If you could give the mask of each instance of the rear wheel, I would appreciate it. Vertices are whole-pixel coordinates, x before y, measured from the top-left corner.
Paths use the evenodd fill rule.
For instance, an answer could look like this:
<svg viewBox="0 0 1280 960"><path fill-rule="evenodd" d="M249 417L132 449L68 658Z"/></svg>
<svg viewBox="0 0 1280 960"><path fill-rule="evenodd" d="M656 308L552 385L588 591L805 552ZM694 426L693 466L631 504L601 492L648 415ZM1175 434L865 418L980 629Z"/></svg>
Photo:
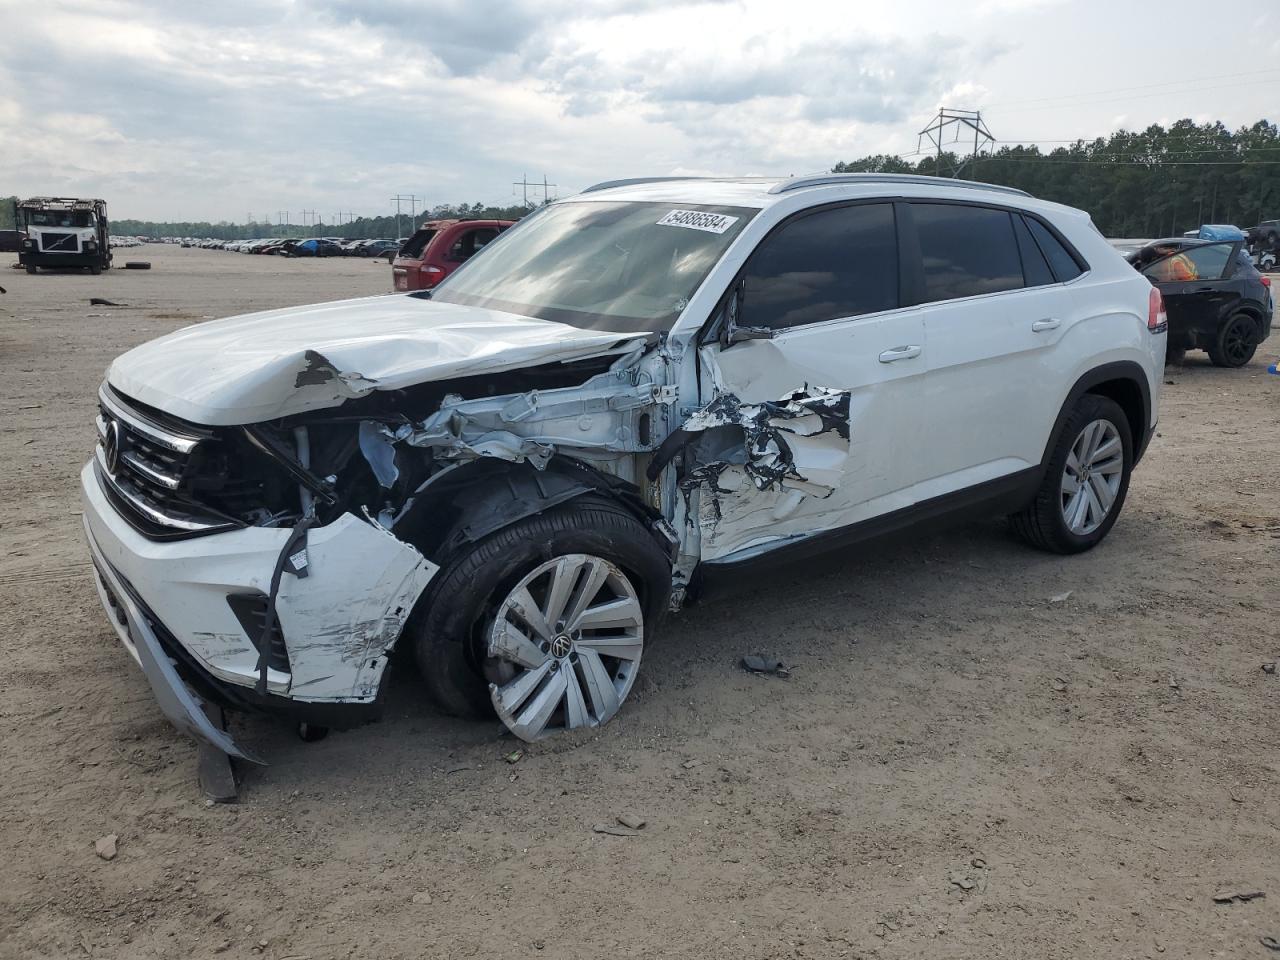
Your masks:
<svg viewBox="0 0 1280 960"><path fill-rule="evenodd" d="M648 530L626 510L604 498L584 497L515 523L462 550L438 576L411 627L410 638L430 698L446 712L464 716L498 716L514 734L530 742L565 729L601 726L617 712L633 687L644 651L666 608L670 587L670 563Z"/></svg>
<svg viewBox="0 0 1280 960"><path fill-rule="evenodd" d="M33 265L26 265L25 269L28 275L35 275L37 272L37 267Z"/></svg>
<svg viewBox="0 0 1280 960"><path fill-rule="evenodd" d="M1217 366L1234 368L1243 366L1251 360L1256 351L1258 343L1258 325L1247 313L1235 313L1223 324L1208 351L1211 361Z"/></svg>
<svg viewBox="0 0 1280 960"><path fill-rule="evenodd" d="M1077 402L1062 429L1035 499L1026 509L1010 517L1011 526L1018 535L1037 548L1064 554L1078 553L1092 548L1104 538L1118 518L1127 492L1133 460L1133 442L1128 420L1120 405L1107 397L1087 393Z"/></svg>

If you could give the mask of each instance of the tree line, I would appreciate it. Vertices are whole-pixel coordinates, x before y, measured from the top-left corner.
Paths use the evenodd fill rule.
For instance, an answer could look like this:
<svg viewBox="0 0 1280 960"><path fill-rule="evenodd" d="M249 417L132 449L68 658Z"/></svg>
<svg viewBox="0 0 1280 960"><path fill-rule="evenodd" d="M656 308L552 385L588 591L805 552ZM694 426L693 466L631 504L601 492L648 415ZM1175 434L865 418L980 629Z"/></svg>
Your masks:
<svg viewBox="0 0 1280 960"><path fill-rule="evenodd" d="M1275 123L1261 121L1233 132L1219 122L1199 125L1186 118L1166 128L1155 124L1140 132L1121 130L1106 138L1070 143L1045 152L1035 145L1002 146L990 153L963 155L946 151L910 161L893 155L876 155L834 165L833 172L880 172L951 176L1020 188L1036 196L1088 211L1099 230L1108 237L1149 238L1177 235L1206 223L1232 223L1245 228L1280 216L1280 134Z"/></svg>
<svg viewBox="0 0 1280 960"><path fill-rule="evenodd" d="M490 219L517 220L529 213L530 209L520 205L497 207L477 202L473 204L440 205L412 216L405 210L398 219L395 215L375 217L360 217L343 224L289 225L285 226L268 222L233 223L226 221L216 222L157 222L132 219L111 220L112 233L122 235L155 237L191 237L230 240L276 237L336 237L346 239L400 238L410 236L423 221L433 219Z"/></svg>

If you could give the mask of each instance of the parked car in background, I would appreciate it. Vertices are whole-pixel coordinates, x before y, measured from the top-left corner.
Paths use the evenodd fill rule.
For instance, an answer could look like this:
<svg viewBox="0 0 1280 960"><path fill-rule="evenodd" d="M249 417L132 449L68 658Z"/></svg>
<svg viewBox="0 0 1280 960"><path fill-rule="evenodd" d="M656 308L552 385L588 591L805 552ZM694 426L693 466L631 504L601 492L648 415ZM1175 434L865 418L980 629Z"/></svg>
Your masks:
<svg viewBox="0 0 1280 960"><path fill-rule="evenodd" d="M1184 238L1173 238L1151 242L1130 257L1130 263L1150 280L1163 294L1169 325L1169 354L1174 358L1189 348L1206 350L1215 366L1241 367L1253 357L1258 344L1269 336L1273 312L1271 281L1256 269L1243 241L1218 241Z"/></svg>
<svg viewBox="0 0 1280 960"><path fill-rule="evenodd" d="M1280 251L1280 220L1264 220L1254 227L1249 228L1246 232L1248 243L1258 252L1273 252Z"/></svg>
<svg viewBox="0 0 1280 960"><path fill-rule="evenodd" d="M299 241L291 248L287 248L287 255L297 257L324 257L343 256L343 251L339 242L325 238L314 238Z"/></svg>
<svg viewBox="0 0 1280 960"><path fill-rule="evenodd" d="M401 241L387 239L379 239L366 242L356 251L357 255L368 258L386 258L390 260L394 259L401 246Z"/></svg>
<svg viewBox="0 0 1280 960"><path fill-rule="evenodd" d="M440 220L427 222L405 242L392 262L394 288L398 291L430 290L504 231L513 225L515 221L488 220L465 221L457 220Z"/></svg>

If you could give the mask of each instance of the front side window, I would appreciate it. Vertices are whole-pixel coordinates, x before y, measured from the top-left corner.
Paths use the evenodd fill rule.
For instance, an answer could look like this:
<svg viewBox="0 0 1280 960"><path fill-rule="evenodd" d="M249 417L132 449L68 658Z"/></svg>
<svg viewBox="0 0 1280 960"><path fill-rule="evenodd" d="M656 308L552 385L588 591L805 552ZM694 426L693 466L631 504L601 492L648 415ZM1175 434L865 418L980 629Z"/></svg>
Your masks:
<svg viewBox="0 0 1280 960"><path fill-rule="evenodd" d="M899 306L897 242L893 204L877 203L828 209L794 219L767 237L751 256L743 275L743 297L737 320L739 326L779 329L893 309Z"/></svg>
<svg viewBox="0 0 1280 960"><path fill-rule="evenodd" d="M558 322L585 329L639 332L668 331L713 267L758 210L744 207L680 203L598 201L560 202L542 209L443 282L431 294L432 300L478 306Z"/></svg>
<svg viewBox="0 0 1280 960"><path fill-rule="evenodd" d="M923 302L934 302L1018 289L1024 286L1022 265L1010 214L1004 210L955 204L912 203L911 207L923 260L924 290Z"/></svg>
<svg viewBox="0 0 1280 960"><path fill-rule="evenodd" d="M1221 279L1229 262L1234 243L1219 243L1188 248L1157 261L1143 270L1144 275L1158 282L1213 280Z"/></svg>

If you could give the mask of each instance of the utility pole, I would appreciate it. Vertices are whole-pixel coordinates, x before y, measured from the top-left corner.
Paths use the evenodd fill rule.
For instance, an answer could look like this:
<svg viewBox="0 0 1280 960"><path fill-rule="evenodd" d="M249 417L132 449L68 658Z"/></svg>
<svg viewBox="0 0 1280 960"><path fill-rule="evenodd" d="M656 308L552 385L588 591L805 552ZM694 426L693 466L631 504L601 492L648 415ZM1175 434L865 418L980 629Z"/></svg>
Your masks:
<svg viewBox="0 0 1280 960"><path fill-rule="evenodd" d="M402 238L402 232L400 224L401 212L401 203L406 202L411 204L411 223L416 211L416 204L418 200L424 198L417 198L416 195L398 195L390 199L396 204L397 241Z"/></svg>
<svg viewBox="0 0 1280 960"><path fill-rule="evenodd" d="M528 181L527 174L522 174L522 180L513 182L513 193L516 186L522 188L522 204L525 208L529 208L528 193L529 187L533 187L536 189L539 185L536 181L532 182ZM544 174L541 185L544 202L549 199L549 189L559 185L548 183L546 175Z"/></svg>
<svg viewBox="0 0 1280 960"><path fill-rule="evenodd" d="M973 132L973 152L971 157L961 162L951 174L956 177L970 159L976 164L981 148L995 143L995 139L982 119L980 111L940 108L938 113L918 135L917 150L921 147L925 138L936 147L935 176L941 176L941 161L943 142L948 131L955 132L951 142L958 142L961 132L968 132L965 128Z"/></svg>

